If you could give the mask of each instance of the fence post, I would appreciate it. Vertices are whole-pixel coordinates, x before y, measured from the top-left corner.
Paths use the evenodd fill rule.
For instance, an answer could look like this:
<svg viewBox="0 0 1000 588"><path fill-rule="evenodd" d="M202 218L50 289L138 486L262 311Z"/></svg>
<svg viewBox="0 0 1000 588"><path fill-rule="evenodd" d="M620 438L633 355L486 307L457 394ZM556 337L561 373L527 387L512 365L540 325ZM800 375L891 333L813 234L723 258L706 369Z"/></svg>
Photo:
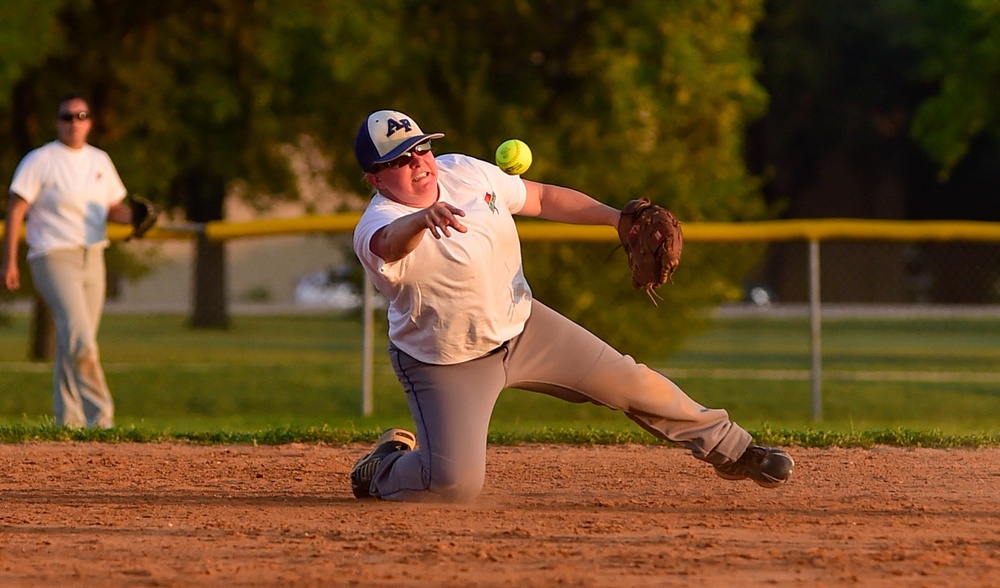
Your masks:
<svg viewBox="0 0 1000 588"><path fill-rule="evenodd" d="M811 372L812 392L812 408L813 420L819 422L822 418L822 400L821 383L822 379L821 358L821 321L820 288L820 251L818 239L814 238L809 240L809 289L812 368Z"/></svg>
<svg viewBox="0 0 1000 588"><path fill-rule="evenodd" d="M363 280L364 284L363 317L362 368L362 389L361 410L362 416L370 416L373 412L373 393L374 363L373 359L374 325L373 313L374 309L374 288L370 279L366 275Z"/></svg>

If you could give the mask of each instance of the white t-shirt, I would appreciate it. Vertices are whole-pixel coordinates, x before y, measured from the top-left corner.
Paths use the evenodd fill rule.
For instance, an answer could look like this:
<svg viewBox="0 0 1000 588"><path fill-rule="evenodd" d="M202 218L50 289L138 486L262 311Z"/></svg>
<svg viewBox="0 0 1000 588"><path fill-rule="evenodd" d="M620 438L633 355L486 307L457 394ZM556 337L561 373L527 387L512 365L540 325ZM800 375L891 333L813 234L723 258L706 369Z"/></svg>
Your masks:
<svg viewBox="0 0 1000 588"><path fill-rule="evenodd" d="M107 244L106 229L108 208L125 198L127 192L116 169L107 153L89 144L80 149L73 149L58 141L53 141L31 151L22 159L15 172L9 190L27 201L30 206L26 222L26 240L29 259L50 250Z"/></svg>
<svg viewBox="0 0 1000 588"><path fill-rule="evenodd" d="M439 200L454 205L466 213L460 220L469 230L465 234L451 230L451 236L438 239L427 233L414 251L399 261L386 263L371 252L369 243L378 229L419 209L397 203L376 192L354 231L354 249L377 289L388 299L389 338L399 348L420 361L441 365L454 364L484 355L521 332L530 312L531 291L523 275L520 244L512 214L521 210L526 200L526 184L517 176L508 175L492 164L463 155L450 154L437 157Z"/></svg>

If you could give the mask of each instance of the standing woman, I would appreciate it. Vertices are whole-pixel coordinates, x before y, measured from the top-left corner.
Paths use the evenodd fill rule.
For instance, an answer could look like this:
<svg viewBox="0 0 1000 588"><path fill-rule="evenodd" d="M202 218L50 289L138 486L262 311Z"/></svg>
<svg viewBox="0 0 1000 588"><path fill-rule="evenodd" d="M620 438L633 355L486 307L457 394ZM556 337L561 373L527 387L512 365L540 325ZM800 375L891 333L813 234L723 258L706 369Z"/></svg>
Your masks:
<svg viewBox="0 0 1000 588"><path fill-rule="evenodd" d="M54 368L54 413L57 424L66 426L111 428L114 424L114 405L99 359L97 335L106 293L105 249L108 245L106 230L107 220L126 224L132 221L132 211L124 201L127 192L108 154L86 142L93 125L88 102L74 93L59 101L56 124L58 139L29 152L18 165L10 185L4 240L4 254L0 266L4 287L9 290L19 289L18 247L22 225L26 225L27 259L36 288L55 319L57 346Z"/></svg>

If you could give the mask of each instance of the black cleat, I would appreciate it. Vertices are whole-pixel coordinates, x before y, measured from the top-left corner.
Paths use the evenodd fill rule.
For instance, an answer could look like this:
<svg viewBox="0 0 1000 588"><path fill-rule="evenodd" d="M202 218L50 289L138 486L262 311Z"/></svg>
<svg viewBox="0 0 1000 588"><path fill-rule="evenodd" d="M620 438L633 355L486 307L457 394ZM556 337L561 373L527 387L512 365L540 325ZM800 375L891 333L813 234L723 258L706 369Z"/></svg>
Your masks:
<svg viewBox="0 0 1000 588"><path fill-rule="evenodd" d="M750 445L738 460L726 464L714 466L717 475L728 480L737 480L750 479L762 487L772 488L779 486L789 478L794 467L794 461L784 450L777 448L772 448Z"/></svg>
<svg viewBox="0 0 1000 588"><path fill-rule="evenodd" d="M377 441L374 449L356 462L350 474L351 485L354 496L359 499L371 497L370 484L382 459L386 456L397 451L410 451L416 447L416 439L413 433L402 429L389 429L382 434Z"/></svg>

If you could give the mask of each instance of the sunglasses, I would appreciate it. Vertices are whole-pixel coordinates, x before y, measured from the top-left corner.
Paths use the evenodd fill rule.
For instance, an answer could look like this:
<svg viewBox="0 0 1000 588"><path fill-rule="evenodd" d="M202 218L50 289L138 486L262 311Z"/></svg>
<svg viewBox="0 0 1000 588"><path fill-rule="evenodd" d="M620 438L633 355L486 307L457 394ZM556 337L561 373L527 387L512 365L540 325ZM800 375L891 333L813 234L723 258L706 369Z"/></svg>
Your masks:
<svg viewBox="0 0 1000 588"><path fill-rule="evenodd" d="M377 173L385 169L397 169L410 164L413 155L422 155L431 151L432 147L431 142L427 142L419 144L402 154L398 157L388 162L373 165L371 169L371 173Z"/></svg>
<svg viewBox="0 0 1000 588"><path fill-rule="evenodd" d="M58 120L66 122L70 122L74 120L84 121L88 120L90 116L88 111L80 111L75 113L64 112L57 115Z"/></svg>

